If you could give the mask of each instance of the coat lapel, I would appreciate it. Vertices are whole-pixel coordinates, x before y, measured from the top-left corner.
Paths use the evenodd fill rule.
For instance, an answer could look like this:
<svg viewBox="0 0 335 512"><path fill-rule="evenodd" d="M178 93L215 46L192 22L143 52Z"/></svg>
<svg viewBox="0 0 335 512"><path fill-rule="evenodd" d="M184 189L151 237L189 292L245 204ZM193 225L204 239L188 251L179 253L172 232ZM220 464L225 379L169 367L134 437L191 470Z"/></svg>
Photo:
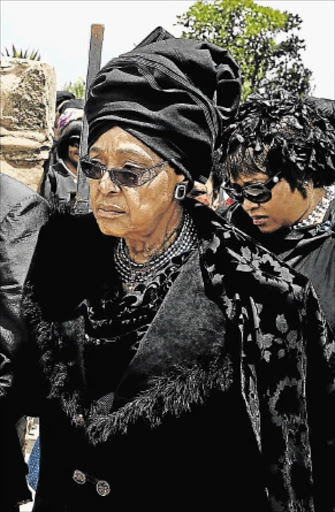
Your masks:
<svg viewBox="0 0 335 512"><path fill-rule="evenodd" d="M218 306L205 295L199 259L199 254L197 250L186 263L173 286L169 291L158 313L143 339L116 392L115 399L115 406L119 406L133 396L151 387L157 378L173 374L177 368L204 366L210 361L222 357L225 334L224 318Z"/></svg>

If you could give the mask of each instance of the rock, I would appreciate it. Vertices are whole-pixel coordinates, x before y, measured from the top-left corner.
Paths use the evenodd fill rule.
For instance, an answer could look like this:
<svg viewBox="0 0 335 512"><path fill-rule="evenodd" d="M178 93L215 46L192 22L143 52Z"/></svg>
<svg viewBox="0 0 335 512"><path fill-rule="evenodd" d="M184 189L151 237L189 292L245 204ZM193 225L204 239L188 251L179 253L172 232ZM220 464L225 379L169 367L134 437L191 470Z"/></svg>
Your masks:
<svg viewBox="0 0 335 512"><path fill-rule="evenodd" d="M0 161L1 171L21 181L37 191L43 175L43 165L49 154L53 141L53 131L56 95L56 76L54 68L43 62L24 59L2 58L0 66L0 136L1 148Z"/></svg>

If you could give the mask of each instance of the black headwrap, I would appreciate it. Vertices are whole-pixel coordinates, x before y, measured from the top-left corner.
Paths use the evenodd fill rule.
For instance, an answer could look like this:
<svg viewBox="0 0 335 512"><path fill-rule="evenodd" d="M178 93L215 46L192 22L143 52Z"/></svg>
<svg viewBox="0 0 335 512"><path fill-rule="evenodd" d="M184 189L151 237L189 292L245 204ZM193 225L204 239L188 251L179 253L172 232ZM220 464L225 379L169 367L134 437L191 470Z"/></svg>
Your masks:
<svg viewBox="0 0 335 512"><path fill-rule="evenodd" d="M60 90L56 92L56 109L62 103L67 100L74 99L75 97L75 96L72 92L65 90Z"/></svg>
<svg viewBox="0 0 335 512"><path fill-rule="evenodd" d="M85 109L89 126L89 147L103 133L113 126L119 126L140 140L182 173L194 180L204 181L208 176L212 166L213 151L219 146L222 128L229 123L236 113L239 104L241 91L241 80L239 68L227 50L204 41L175 38L163 29L159 27L132 51L109 61L99 72L91 85Z"/></svg>

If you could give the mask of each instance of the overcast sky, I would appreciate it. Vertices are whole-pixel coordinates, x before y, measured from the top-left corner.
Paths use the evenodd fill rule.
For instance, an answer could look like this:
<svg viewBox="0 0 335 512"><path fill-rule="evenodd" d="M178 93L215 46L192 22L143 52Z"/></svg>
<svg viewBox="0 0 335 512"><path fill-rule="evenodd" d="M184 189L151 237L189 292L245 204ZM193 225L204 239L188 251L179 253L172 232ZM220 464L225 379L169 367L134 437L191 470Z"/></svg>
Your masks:
<svg viewBox="0 0 335 512"><path fill-rule="evenodd" d="M158 26L162 26L178 38L183 28L175 25L178 15L186 12L195 1L173 0L114 0L94 1L50 0L38 1L16 0L0 0L1 16L1 49L10 48L13 43L19 49L39 49L43 61L55 67L57 79L57 89L62 89L66 82L75 82L79 77L86 78L86 74L90 36L90 27L92 23L104 24L105 30L102 57L102 65L113 57L130 50L152 30ZM335 41L335 0L256 0L256 3L300 15L303 21L299 36L306 41L306 51L302 53L304 63L313 73L314 96L335 99L334 53Z"/></svg>

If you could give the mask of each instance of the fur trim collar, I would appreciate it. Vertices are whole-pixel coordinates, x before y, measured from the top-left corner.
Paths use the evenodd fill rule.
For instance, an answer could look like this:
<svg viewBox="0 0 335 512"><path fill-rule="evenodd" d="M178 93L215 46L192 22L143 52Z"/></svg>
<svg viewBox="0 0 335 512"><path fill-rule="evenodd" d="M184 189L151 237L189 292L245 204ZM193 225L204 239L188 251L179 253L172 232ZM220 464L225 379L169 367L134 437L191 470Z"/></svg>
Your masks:
<svg viewBox="0 0 335 512"><path fill-rule="evenodd" d="M64 409L72 419L75 425L83 426L90 443L94 445L105 442L110 437L116 434L125 434L131 424L139 422L149 423L151 428L155 428L162 423L166 415L171 414L179 418L183 413L190 411L193 406L203 404L213 391L225 392L230 388L233 378L233 370L230 362L217 360L211 363L207 369L203 368L198 365L191 368L175 368L173 373L152 379L152 386L140 394L134 399L116 411L107 414L101 412L98 405L92 405L86 416L80 408L77 397L73 395L69 401L62 397ZM84 420L80 421L82 413Z"/></svg>
<svg viewBox="0 0 335 512"><path fill-rule="evenodd" d="M201 203L187 202L186 205L195 221L199 236L199 259L194 266L196 273L192 274L192 268L184 268L171 289L116 392L110 414L99 412L99 405L85 403L85 370L82 354L84 327L81 323L80 302L93 293L98 282L106 277L101 270L101 258L112 259L114 239L101 234L92 216L58 216L43 230L26 289L24 303L27 318L40 349L42 366L50 386L49 397L60 398L64 409L75 424L84 426L92 443L105 440L108 432L126 430L128 425L140 417L146 418L155 426L164 411L173 410L176 415L189 409L191 403L199 403L214 388L226 389L232 381L232 368L223 364L229 353L237 355L239 361L242 348L240 336L225 336L224 318L236 326L243 323L242 317L250 315L258 322L258 294L263 293L260 303L273 302L279 296L301 293L299 283L303 280L261 248L254 245L246 235L226 223ZM77 274L69 276L66 269L64 276L60 271L64 266L57 263L50 274L50 257L54 261L66 248L72 261L80 261ZM255 312L243 312L242 305L250 304L251 289ZM272 310L272 315L265 313L270 325L276 326L277 316ZM153 404L159 397L162 403L159 415ZM205 332L200 331L206 323L206 315L210 325ZM206 302L196 304L198 297Z"/></svg>

